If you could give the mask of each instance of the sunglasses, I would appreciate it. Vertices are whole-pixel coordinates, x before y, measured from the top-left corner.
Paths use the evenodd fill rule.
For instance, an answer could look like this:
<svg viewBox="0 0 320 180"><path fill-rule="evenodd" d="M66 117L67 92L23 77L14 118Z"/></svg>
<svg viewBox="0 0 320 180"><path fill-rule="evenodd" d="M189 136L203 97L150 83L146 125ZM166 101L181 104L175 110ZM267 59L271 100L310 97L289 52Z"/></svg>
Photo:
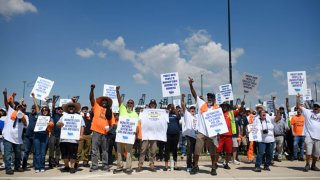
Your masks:
<svg viewBox="0 0 320 180"><path fill-rule="evenodd" d="M126 103L128 104L134 104L134 102L130 101L128 102Z"/></svg>

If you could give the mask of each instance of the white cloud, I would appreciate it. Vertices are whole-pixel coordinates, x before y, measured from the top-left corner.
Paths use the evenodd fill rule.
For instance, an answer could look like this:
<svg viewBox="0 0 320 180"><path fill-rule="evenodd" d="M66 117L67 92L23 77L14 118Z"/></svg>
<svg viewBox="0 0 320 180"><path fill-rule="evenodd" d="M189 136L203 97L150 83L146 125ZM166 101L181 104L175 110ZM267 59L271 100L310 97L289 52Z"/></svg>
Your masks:
<svg viewBox="0 0 320 180"><path fill-rule="evenodd" d="M145 80L143 75L139 73L133 75L133 79L134 79L136 83L141 84L147 84L147 81Z"/></svg>
<svg viewBox="0 0 320 180"><path fill-rule="evenodd" d="M131 50L129 50L125 48L125 44L124 40L121 36L116 39L117 40L111 41L107 39L106 39L102 41L102 46L107 48L110 51L118 53L120 57L126 60L134 60L135 56L135 52Z"/></svg>
<svg viewBox="0 0 320 180"><path fill-rule="evenodd" d="M4 16L7 20L10 20L12 16L19 14L23 14L27 12L31 12L35 13L37 12L37 8L31 3L30 2L26 2L23 0L1 0L0 3L0 14Z"/></svg>
<svg viewBox="0 0 320 180"><path fill-rule="evenodd" d="M106 57L106 53L105 53L101 51L96 55L101 59L104 59Z"/></svg>
<svg viewBox="0 0 320 180"><path fill-rule="evenodd" d="M277 78L282 77L280 78L284 77L284 73L282 71L273 69L272 74L274 78Z"/></svg>
<svg viewBox="0 0 320 180"><path fill-rule="evenodd" d="M83 58L89 58L95 55L95 54L91 49L87 48L84 49L76 48L76 54Z"/></svg>

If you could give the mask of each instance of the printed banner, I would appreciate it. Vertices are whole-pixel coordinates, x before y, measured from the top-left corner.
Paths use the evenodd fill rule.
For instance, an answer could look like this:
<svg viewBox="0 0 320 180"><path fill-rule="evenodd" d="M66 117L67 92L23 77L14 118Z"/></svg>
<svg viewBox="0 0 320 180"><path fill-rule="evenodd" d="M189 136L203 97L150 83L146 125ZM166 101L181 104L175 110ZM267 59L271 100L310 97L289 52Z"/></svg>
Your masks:
<svg viewBox="0 0 320 180"><path fill-rule="evenodd" d="M227 84L219 86L219 88L220 92L227 102L228 101L234 100L232 89L232 88L231 84Z"/></svg>
<svg viewBox="0 0 320 180"><path fill-rule="evenodd" d="M180 96L180 90L179 79L178 72L175 72L171 73L161 74L161 79L162 89L163 97L169 97L176 96Z"/></svg>
<svg viewBox="0 0 320 180"><path fill-rule="evenodd" d="M45 131L47 127L50 120L50 116L38 116L34 130L34 132Z"/></svg>
<svg viewBox="0 0 320 180"><path fill-rule="evenodd" d="M63 118L62 121L64 125L61 129L61 132L60 139L79 140L80 140L80 132L81 126L82 116L78 114L65 114L61 117Z"/></svg>
<svg viewBox="0 0 320 180"><path fill-rule="evenodd" d="M119 111L119 106L117 98L116 87L117 86L113 85L104 84L103 95L104 96L106 96L112 99L113 103L112 104L112 110L114 113L118 113Z"/></svg>
<svg viewBox="0 0 320 180"><path fill-rule="evenodd" d="M129 144L134 144L135 138L135 136L136 128L138 120L137 118L131 118L120 116L119 115L119 120L116 132L116 137L115 141L117 142Z"/></svg>
<svg viewBox="0 0 320 180"><path fill-rule="evenodd" d="M303 95L303 100L305 101L312 100L312 93L310 88L309 87L306 91L306 93L307 94Z"/></svg>
<svg viewBox="0 0 320 180"><path fill-rule="evenodd" d="M167 112L163 109L145 109L139 114L139 118L141 121L142 136L142 140L157 140L166 142L167 141L167 137L166 132L167 134L167 128L169 120L169 116Z"/></svg>
<svg viewBox="0 0 320 180"><path fill-rule="evenodd" d="M297 95L298 93L302 95L308 94L307 93L307 89L306 72L304 71L296 71L294 72L287 72L288 86L288 94L291 95Z"/></svg>
<svg viewBox="0 0 320 180"><path fill-rule="evenodd" d="M215 110L210 109L206 112L203 113L203 119L204 119L207 130L209 137L212 137L217 135L218 134L222 134L228 132L228 128L225 120L224 115L221 108L217 108L219 109L213 109Z"/></svg>
<svg viewBox="0 0 320 180"><path fill-rule="evenodd" d="M32 90L30 94L30 97L32 97L32 95L31 94L34 93L36 99L44 101L46 101L45 98L48 97L53 86L54 83L55 82L41 77L38 77Z"/></svg>
<svg viewBox="0 0 320 180"><path fill-rule="evenodd" d="M261 131L256 124L248 124L247 129L248 127L249 135L249 141L254 141L261 142L262 140L262 136Z"/></svg>
<svg viewBox="0 0 320 180"><path fill-rule="evenodd" d="M70 99L60 99L59 102L59 107L61 107L65 104L66 104L70 102L72 102L72 100Z"/></svg>
<svg viewBox="0 0 320 180"><path fill-rule="evenodd" d="M247 73L243 73L241 83L241 87L243 88L243 92L246 94L252 93L256 93L257 88L260 80L260 76Z"/></svg>

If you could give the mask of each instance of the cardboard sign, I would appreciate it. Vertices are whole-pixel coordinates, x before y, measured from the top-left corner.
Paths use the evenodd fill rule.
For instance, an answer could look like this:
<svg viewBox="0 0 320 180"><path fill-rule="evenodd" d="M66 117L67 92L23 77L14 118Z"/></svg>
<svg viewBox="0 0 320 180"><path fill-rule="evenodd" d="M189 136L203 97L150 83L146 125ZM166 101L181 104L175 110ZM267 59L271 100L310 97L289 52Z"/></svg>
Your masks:
<svg viewBox="0 0 320 180"><path fill-rule="evenodd" d="M241 83L240 81L241 85L242 89L243 87L243 92L246 94L252 93L256 93L257 88L259 84L260 78L260 76L247 73L243 73Z"/></svg>
<svg viewBox="0 0 320 180"><path fill-rule="evenodd" d="M117 142L129 144L134 144L135 138L135 136L136 128L138 120L137 118L131 118L120 116L116 132L116 137L115 141Z"/></svg>
<svg viewBox="0 0 320 180"><path fill-rule="evenodd" d="M212 137L217 135L218 134L222 134L228 132L228 128L225 120L224 115L221 108L217 108L219 109L210 109L206 112L203 113L203 119L205 122L205 123L209 137Z"/></svg>
<svg viewBox="0 0 320 180"><path fill-rule="evenodd" d="M288 94L291 95L297 95L298 93L302 95L308 94L307 93L307 89L306 72L304 71L296 71L294 72L287 72L288 86Z"/></svg>
<svg viewBox="0 0 320 180"><path fill-rule="evenodd" d="M32 95L31 94L34 93L36 99L40 100L45 101L45 98L48 97L53 86L54 83L55 82L41 77L38 77L32 90L30 94L30 97L32 97Z"/></svg>
<svg viewBox="0 0 320 180"><path fill-rule="evenodd" d="M117 86L113 85L104 84L103 95L104 96L106 96L112 99L113 103L112 104L112 110L114 113L118 113L119 111L119 104L117 98L116 87Z"/></svg>
<svg viewBox="0 0 320 180"><path fill-rule="evenodd" d="M34 130L34 132L36 132L45 131L47 127L50 120L50 116L38 116Z"/></svg>
<svg viewBox="0 0 320 180"><path fill-rule="evenodd" d="M231 84L227 84L219 86L219 88L220 92L227 102L228 101L234 100L232 89L232 88Z"/></svg>
<svg viewBox="0 0 320 180"><path fill-rule="evenodd" d="M162 89L163 97L169 97L176 96L180 96L180 90L179 79L178 72L175 72L171 73L161 74L161 79Z"/></svg>
<svg viewBox="0 0 320 180"><path fill-rule="evenodd" d="M261 131L256 124L248 124L247 129L248 127L249 135L249 141L254 141L261 142L262 140L262 136Z"/></svg>
<svg viewBox="0 0 320 180"><path fill-rule="evenodd" d="M63 118L62 121L64 125L61 129L61 132L60 139L79 140L80 140L80 134L81 126L82 116L78 114L65 114L61 117Z"/></svg>

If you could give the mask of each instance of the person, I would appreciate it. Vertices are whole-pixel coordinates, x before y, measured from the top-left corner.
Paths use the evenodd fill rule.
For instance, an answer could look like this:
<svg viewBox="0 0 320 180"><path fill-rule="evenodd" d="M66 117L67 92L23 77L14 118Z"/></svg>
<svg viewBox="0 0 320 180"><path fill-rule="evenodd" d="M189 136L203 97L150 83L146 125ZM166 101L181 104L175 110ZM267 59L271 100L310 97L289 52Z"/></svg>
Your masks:
<svg viewBox="0 0 320 180"><path fill-rule="evenodd" d="M113 163L117 158L117 145L115 141L116 137L116 131L119 118L119 113L114 113L115 123L112 127L107 133L108 145L108 163L109 165L113 164ZM113 153L114 151L114 155Z"/></svg>
<svg viewBox="0 0 320 180"><path fill-rule="evenodd" d="M19 172L23 172L24 171L22 167L21 166L21 146L23 143L22 136L23 128L27 127L28 125L28 117L22 112L23 110L23 106L17 102L13 102L16 95L16 93L12 93L12 94L9 98L9 103L8 101L7 96L7 92L6 88L3 92L4 98L4 104L7 111L7 116L6 116L4 128L2 134L3 132L4 143L3 141L4 147L4 158L6 174L11 175L13 175L15 171ZM12 150L14 153L14 158L15 156L14 165L14 171L13 171L11 167L12 159Z"/></svg>
<svg viewBox="0 0 320 180"><path fill-rule="evenodd" d="M247 120L247 116L248 110L250 114L250 108L246 108L246 112L242 112L238 119L239 125L240 139L241 137L240 141L241 145L240 147L240 151L241 151L245 154L247 154L248 148L248 140L247 131L247 127L249 123L248 118Z"/></svg>
<svg viewBox="0 0 320 180"><path fill-rule="evenodd" d="M47 116L49 117L49 121L46 129L45 129L41 131L34 132L33 141L34 146L35 164L34 162L35 168L35 172L37 173L46 171L45 170L45 159L46 151L48 140L48 134L53 126L53 120L51 119L50 110L47 106L42 107L40 112L40 109L37 103L34 93L31 94L33 99L35 110L38 116ZM34 126L36 125L35 123Z"/></svg>
<svg viewBox="0 0 320 180"><path fill-rule="evenodd" d="M182 134L185 135L187 142L187 146L186 150L187 154L187 172L190 172L192 168L193 166L194 168L194 162L193 160L196 142L197 130L197 122L198 120L196 114L196 107L194 106L190 106L188 111L187 107L186 109L185 100L185 94L182 94L181 97L182 112L184 113L184 118L182 124Z"/></svg>
<svg viewBox="0 0 320 180"><path fill-rule="evenodd" d="M64 168L60 170L62 171L60 172L69 172L72 174L76 172L75 163L76 163L78 147L79 140L71 139L67 139L61 138L61 133L60 135L60 145L61 155L64 162ZM79 131L80 136L80 140L83 139L83 134L85 123L81 115L77 114L81 107L81 103L71 102L70 102L64 105L63 106L63 110L65 114L63 115L57 123L57 127L59 128L63 128L66 122L66 124L67 124L66 120L70 120L68 115L73 115L71 116L75 119L79 119L80 121L80 133Z"/></svg>
<svg viewBox="0 0 320 180"><path fill-rule="evenodd" d="M49 152L49 168L52 169L53 167L57 167L59 166L60 156L60 134L61 129L57 127L57 122L59 121L63 114L63 110L62 107L54 107L56 106L56 102L58 97L55 95L53 95L52 102L52 116L54 125L53 127L53 131L49 136L48 146Z"/></svg>
<svg viewBox="0 0 320 180"><path fill-rule="evenodd" d="M248 162L251 162L252 164L253 161L255 145L254 141L249 141L249 145L247 155ZM255 115L253 113L250 109L246 111L246 114L248 121L249 124L253 124Z"/></svg>
<svg viewBox="0 0 320 180"><path fill-rule="evenodd" d="M127 174L131 174L133 172L132 167L132 152L133 144L117 142L117 167L114 171L114 173L117 173L123 171ZM120 86L117 86L116 88L117 98L119 106L119 118L131 118L135 120L137 124L138 118L139 117L138 115L134 110L134 101L131 99L128 100L125 107L121 99L120 92ZM124 150L126 150L126 167L124 170L123 166L122 155L124 154Z"/></svg>
<svg viewBox="0 0 320 180"><path fill-rule="evenodd" d="M299 94L298 93L296 100L296 107L301 110L305 120L304 126L304 130L306 149L306 164L304 168L304 171L309 171L310 169L314 171L320 171L320 170L316 165L317 159L319 158L320 154L320 131L319 133L320 127L320 103L318 102L314 102L313 105L313 109L311 110L305 108L305 107L301 106L300 99L301 95ZM312 163L310 168L310 162L312 156Z"/></svg>
<svg viewBox="0 0 320 180"><path fill-rule="evenodd" d="M155 172L157 171L154 165L154 162L156 157L157 141L155 140L142 140L140 153L138 167L136 170L136 172L141 172L142 170L142 166L145 159L146 153L148 149L150 154L149 161L150 170L151 172ZM156 109L157 105L157 104L155 99L151 99L148 105L149 108L152 109ZM138 131L141 132L142 135L143 133L141 130L141 125L142 127L141 120L138 123ZM142 136L141 137L142 139Z"/></svg>
<svg viewBox="0 0 320 180"><path fill-rule="evenodd" d="M171 152L173 157L174 165L170 165L174 167L174 170L180 170L177 166L177 154L178 150L177 148L179 141L180 132L180 128L179 121L181 118L179 111L175 109L174 105L173 104L169 104L167 107L167 112L169 112L169 121L167 131L167 141L165 145L165 166L163 170L166 171L168 170L168 162L170 158L170 152Z"/></svg>
<svg viewBox="0 0 320 180"><path fill-rule="evenodd" d="M4 152L3 139L2 130L3 132L5 118L7 114L7 112L5 108L1 108L0 111L0 149L2 157L4 156ZM1 164L0 168L4 168L5 167L4 164L5 163ZM4 159L3 157L2 159Z"/></svg>
<svg viewBox="0 0 320 180"><path fill-rule="evenodd" d="M294 110L298 113L292 117L290 121L292 128L292 133L294 137L294 160L304 161L304 145L305 137L303 134L304 125L305 121L304 117L300 108L295 107ZM300 152L298 158L298 146Z"/></svg>
<svg viewBox="0 0 320 180"><path fill-rule="evenodd" d="M266 159L265 161L263 170L270 171L269 167L271 163L273 157L274 143L275 140L273 131L274 127L272 123L272 119L267 114L265 110L260 110L258 113L258 118L255 119L254 124L259 128L257 129L261 131L262 136L262 140L258 144L258 152L255 164L255 167L253 171L257 172L261 172L261 168L262 160L265 153L266 155Z"/></svg>
<svg viewBox="0 0 320 180"><path fill-rule="evenodd" d="M199 157L203 148L205 144L206 143L209 147L209 151L212 165L211 166L211 170L210 174L213 176L217 175L216 171L217 167L216 163L218 159L216 158L217 156L216 151L217 141L216 136L212 138L208 137L207 131L203 119L203 113L207 112L210 109L218 109L219 107L215 102L215 94L211 93L207 93L207 102L206 102L199 97L194 89L193 84L194 80L193 79L189 77L189 85L192 95L196 101L199 110L198 115L199 113L199 118L197 126L198 132L197 136L196 137L196 143L193 162L194 160L194 165L191 170L189 174L193 175L197 174L199 171L198 160L199 162Z"/></svg>
<svg viewBox="0 0 320 180"><path fill-rule="evenodd" d="M80 114L82 117L85 123L85 126L83 134L82 139L80 139L78 146L77 156L77 160L75 166L75 168L77 168L79 164L79 162L82 158L83 163L83 167L90 167L89 162L89 154L91 150L91 137L92 131L90 130L91 126L91 122L90 115L88 111L89 110L88 106L84 106L81 108L81 112Z"/></svg>
<svg viewBox="0 0 320 180"><path fill-rule="evenodd" d="M102 96L98 97L95 101L94 96L94 92L95 86L93 83L91 86L90 93L89 97L93 112L93 117L91 126L92 134L92 154L91 158L92 162L92 165L90 169L90 172L94 172L98 170L98 166L99 150L101 147L102 155L102 162L103 166L101 170L109 172L110 168L108 160L108 138L107 133L112 127L115 123L115 119L111 108L112 106L112 99L106 96Z"/></svg>

